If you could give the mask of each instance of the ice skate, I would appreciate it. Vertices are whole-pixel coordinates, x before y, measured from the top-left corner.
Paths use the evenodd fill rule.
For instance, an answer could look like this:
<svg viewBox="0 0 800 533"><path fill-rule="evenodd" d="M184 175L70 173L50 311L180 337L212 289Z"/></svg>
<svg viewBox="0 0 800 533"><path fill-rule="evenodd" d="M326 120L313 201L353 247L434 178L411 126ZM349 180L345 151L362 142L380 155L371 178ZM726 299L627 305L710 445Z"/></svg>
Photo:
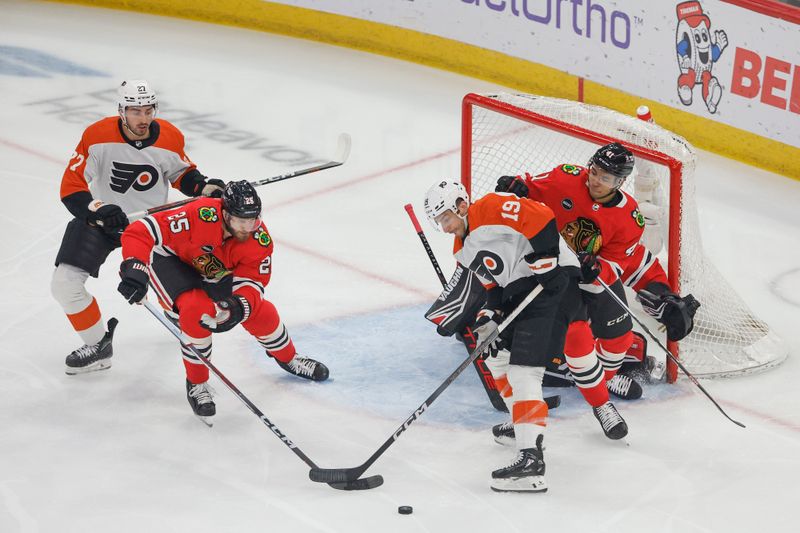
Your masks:
<svg viewBox="0 0 800 533"><path fill-rule="evenodd" d="M329 374L329 370L324 364L313 359L296 355L287 364L276 359L277 364L283 369L288 372L302 378L314 381L324 381L328 379Z"/></svg>
<svg viewBox="0 0 800 533"><path fill-rule="evenodd" d="M512 446L516 444L514 426L512 421L508 421L494 426L493 425L492 432L496 443L506 446Z"/></svg>
<svg viewBox="0 0 800 533"><path fill-rule="evenodd" d="M491 489L497 492L547 492L547 486L544 478L545 470L542 447L543 436L539 435L536 442L536 447L520 450L514 460L509 466L493 471L492 476Z"/></svg>
<svg viewBox="0 0 800 533"><path fill-rule="evenodd" d="M187 395L187 399L195 415L204 423L210 427L213 426L213 417L216 413L216 407L213 398L213 389L206 382L199 384L193 384L187 380L186 383Z"/></svg>
<svg viewBox="0 0 800 533"><path fill-rule="evenodd" d="M111 358L113 354L112 344L114 331L118 323L117 318L111 318L107 324L107 331L98 344L90 345L85 344L68 355L65 361L66 365L65 372L69 375L73 375L95 371L104 370L111 367Z"/></svg>
<svg viewBox="0 0 800 533"><path fill-rule="evenodd" d="M611 402L607 402L600 406L593 408L593 413L600 423L605 434L609 439L616 440L620 439L626 436L628 432L628 427L624 420Z"/></svg>
<svg viewBox="0 0 800 533"><path fill-rule="evenodd" d="M625 375L617 373L612 379L607 382L608 391L616 397L625 400L633 400L641 398L643 391L641 385L629 375Z"/></svg>

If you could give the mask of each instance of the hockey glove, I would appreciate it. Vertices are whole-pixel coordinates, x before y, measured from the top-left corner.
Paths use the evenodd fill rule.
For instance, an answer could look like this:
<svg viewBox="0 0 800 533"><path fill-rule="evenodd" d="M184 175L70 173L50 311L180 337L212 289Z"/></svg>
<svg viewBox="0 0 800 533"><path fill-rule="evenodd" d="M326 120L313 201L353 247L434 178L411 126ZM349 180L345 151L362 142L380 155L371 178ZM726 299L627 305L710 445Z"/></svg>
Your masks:
<svg viewBox="0 0 800 533"><path fill-rule="evenodd" d="M690 294L682 298L674 293L663 283L654 282L638 292L637 297L645 311L665 326L668 339L672 341L678 341L684 338L692 331L694 323L693 318L701 304Z"/></svg>
<svg viewBox="0 0 800 533"><path fill-rule="evenodd" d="M216 311L216 315L212 317L206 314L202 315L200 325L206 329L214 333L218 333L227 332L235 326L249 317L251 309L249 303L244 297L237 295L233 295L223 300L215 302Z"/></svg>
<svg viewBox="0 0 800 533"><path fill-rule="evenodd" d="M580 263L581 273L581 283L587 284L591 284L599 277L601 270L601 265L596 256L584 251L580 251L576 253Z"/></svg>
<svg viewBox="0 0 800 533"><path fill-rule="evenodd" d="M142 301L147 293L149 277L145 263L135 258L131 258L123 261L120 266L120 276L122 279L117 289L130 304L138 303Z"/></svg>
<svg viewBox="0 0 800 533"><path fill-rule="evenodd" d="M100 225L105 232L111 234L118 233L126 228L129 223L127 216L119 206L114 204L104 204L92 212L91 208L88 217L88 221Z"/></svg>
<svg viewBox="0 0 800 533"><path fill-rule="evenodd" d="M201 194L208 197L219 198L222 196L224 189L226 185L225 182L219 179L211 178L205 179L205 183L201 190Z"/></svg>
<svg viewBox="0 0 800 533"><path fill-rule="evenodd" d="M498 329L499 323L502 319L499 312L488 308L484 308L479 311L472 332L477 346L494 333ZM496 357L499 351L505 348L505 343L498 335L480 356L481 358Z"/></svg>
<svg viewBox="0 0 800 533"><path fill-rule="evenodd" d="M498 179L495 191L498 192L509 192L521 198L528 198L529 189L522 178L515 176L502 176Z"/></svg>

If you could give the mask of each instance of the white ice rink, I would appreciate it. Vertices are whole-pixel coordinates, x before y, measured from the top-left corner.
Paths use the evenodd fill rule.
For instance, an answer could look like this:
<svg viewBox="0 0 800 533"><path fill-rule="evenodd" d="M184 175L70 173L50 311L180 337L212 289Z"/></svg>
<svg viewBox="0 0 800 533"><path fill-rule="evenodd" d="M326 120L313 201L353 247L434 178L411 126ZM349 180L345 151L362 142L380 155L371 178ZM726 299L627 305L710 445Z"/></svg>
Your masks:
<svg viewBox="0 0 800 533"><path fill-rule="evenodd" d="M646 387L644 400L617 404L630 427L628 445L607 440L575 390L560 390L565 403L553 412L546 433L548 494L496 494L487 487L491 470L508 463L514 452L494 444L489 428L504 417L492 409L471 368L367 472L384 475L385 485L372 491L342 492L308 481L308 468L217 381L217 421L211 430L195 419L185 399L184 372L175 341L141 306L130 307L116 292L119 252L111 255L99 278L88 283L107 317L120 318L111 370L77 377L63 374L64 357L81 343L48 291L53 262L68 216L57 192L64 168L86 125L116 112L112 91L123 77L146 77L161 94L161 117L175 122L187 135L187 152L204 174L225 179L254 179L279 174L332 154L339 131L353 135L353 155L343 167L264 187L265 220L275 240L274 277L268 289L300 351L328 363L332 379L319 385L299 381L270 362L241 328L215 338L214 360L222 371L313 460L325 468L360 465L466 356L461 345L437 335L422 315L440 287L402 206L409 201L417 205L432 180L458 174L461 96L498 88L480 81L346 49L226 27L98 9L0 0L0 187L2 231L0 261L0 532L484 532L797 532L795 507L800 499L800 404L796 379L800 374L800 259L800 183L703 152L698 165L699 206L705 249L744 298L790 345L790 357L781 367L760 375L704 383L745 430L731 424L688 382ZM447 273L452 270L449 237L427 232ZM397 505L413 505L413 515L399 516Z"/></svg>

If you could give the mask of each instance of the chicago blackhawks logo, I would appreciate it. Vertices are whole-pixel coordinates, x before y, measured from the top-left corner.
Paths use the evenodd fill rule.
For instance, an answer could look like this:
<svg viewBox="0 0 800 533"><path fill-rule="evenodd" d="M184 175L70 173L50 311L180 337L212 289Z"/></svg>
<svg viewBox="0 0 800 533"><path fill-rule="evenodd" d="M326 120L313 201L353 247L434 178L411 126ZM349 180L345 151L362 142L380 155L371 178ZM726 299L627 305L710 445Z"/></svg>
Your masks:
<svg viewBox="0 0 800 533"><path fill-rule="evenodd" d="M584 251L593 254L598 253L602 245L602 237L599 229L595 222L589 219L580 216L579 218L565 225L561 232L562 236L573 251Z"/></svg>
<svg viewBox="0 0 800 533"><path fill-rule="evenodd" d="M581 167L574 165L569 164L565 164L561 166L561 170L566 173L572 175L576 176L580 174L581 170Z"/></svg>
<svg viewBox="0 0 800 533"><path fill-rule="evenodd" d="M192 260L192 264L198 272L206 278L212 279L221 278L230 273L222 261L214 255L209 253L196 257Z"/></svg>
<svg viewBox="0 0 800 533"><path fill-rule="evenodd" d="M214 223L218 221L218 217L216 208L212 207L204 207L199 207L198 214L199 218L201 221Z"/></svg>
<svg viewBox="0 0 800 533"><path fill-rule="evenodd" d="M253 233L253 238L257 240L261 246L268 247L271 243L271 238L267 232L263 228L259 228Z"/></svg>
<svg viewBox="0 0 800 533"><path fill-rule="evenodd" d="M147 191L155 186L159 179L159 174L157 169L150 165L132 164L114 161L112 165L110 181L109 185L112 191L123 194L132 188L136 191L141 192Z"/></svg>
<svg viewBox="0 0 800 533"><path fill-rule="evenodd" d="M634 209L631 213L632 218L635 220L636 224L640 227L644 227L645 225L645 220L643 216L638 209Z"/></svg>

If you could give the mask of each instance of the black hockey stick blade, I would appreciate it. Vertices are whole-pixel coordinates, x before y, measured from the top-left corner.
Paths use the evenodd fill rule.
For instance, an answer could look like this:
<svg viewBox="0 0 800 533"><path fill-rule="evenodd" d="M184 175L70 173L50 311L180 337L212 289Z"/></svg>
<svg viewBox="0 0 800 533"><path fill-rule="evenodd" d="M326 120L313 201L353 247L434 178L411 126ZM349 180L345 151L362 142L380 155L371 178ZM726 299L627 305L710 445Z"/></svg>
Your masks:
<svg viewBox="0 0 800 533"><path fill-rule="evenodd" d="M309 477L313 482L330 483L344 483L356 481L363 472L365 470L357 466L357 468L341 469L343 468L310 468Z"/></svg>
<svg viewBox="0 0 800 533"><path fill-rule="evenodd" d="M544 398L545 402L547 405L548 409L555 409L559 407L561 403L561 395L554 395L550 396Z"/></svg>
<svg viewBox="0 0 800 533"><path fill-rule="evenodd" d="M360 478L353 481L333 482L329 482L328 485L335 489L348 491L359 490L367 490L379 487L385 482L381 475L375 475L364 478Z"/></svg>

